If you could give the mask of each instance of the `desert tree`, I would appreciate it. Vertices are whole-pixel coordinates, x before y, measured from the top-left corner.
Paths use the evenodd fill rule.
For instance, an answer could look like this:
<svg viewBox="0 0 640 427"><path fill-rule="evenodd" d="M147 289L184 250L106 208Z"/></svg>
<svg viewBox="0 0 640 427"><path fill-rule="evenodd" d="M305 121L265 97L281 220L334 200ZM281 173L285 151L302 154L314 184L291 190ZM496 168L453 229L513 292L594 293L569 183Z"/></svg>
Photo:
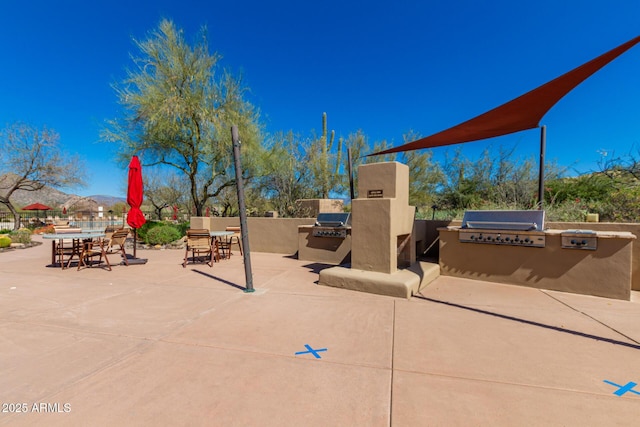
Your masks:
<svg viewBox="0 0 640 427"><path fill-rule="evenodd" d="M352 167L353 183L355 196L358 197L358 167L363 164L390 161L394 161L398 155L391 154L380 156L368 156L368 154L383 150L392 147L385 141L377 142L370 146L369 138L362 130L358 130L349 134L344 143L346 153L350 152ZM348 154L343 157L343 169L345 172L342 176L341 189L348 194L350 185L348 170Z"/></svg>
<svg viewBox="0 0 640 427"><path fill-rule="evenodd" d="M433 151L428 149L414 150L403 153L402 160L409 167L409 203L417 208L418 212L423 214L425 210L430 209L435 203L439 189L443 186L444 180L444 175L438 163L433 160ZM420 139L420 135L413 131L409 131L403 135L404 144Z"/></svg>
<svg viewBox="0 0 640 427"><path fill-rule="evenodd" d="M368 137L361 129L349 135L345 142L346 150L351 152L354 186L357 194L357 169L359 165L381 162L399 161L406 164L409 168L409 203L421 209L432 206L443 180L443 174L438 163L433 160L433 154L431 150L416 150L400 154L394 153L369 157L368 154L385 150L393 146L385 140L375 142L372 147L368 141ZM405 143L418 139L419 135L412 131L409 131L402 136ZM343 183L343 188L348 188L348 177L345 173L345 179ZM345 159L344 171L348 170Z"/></svg>
<svg viewBox="0 0 640 427"><path fill-rule="evenodd" d="M260 181L261 194L268 200L272 208L278 212L281 217L295 217L305 214L300 211L296 200L317 197L317 190L313 185L313 172L309 166L313 155L309 153L313 144L308 140L290 131L288 132L277 132L268 139L263 162L264 172Z"/></svg>
<svg viewBox="0 0 640 427"><path fill-rule="evenodd" d="M145 190L145 199L153 208L158 220L162 220L162 210L166 208L173 208L173 206L181 205L185 205L185 194L188 194L188 189L185 181L178 176L174 171L166 171L155 168L148 168L145 172L144 188Z"/></svg>
<svg viewBox="0 0 640 427"><path fill-rule="evenodd" d="M67 188L85 185L83 163L77 156L62 152L59 147L59 134L53 130L44 127L40 129L23 123L14 123L3 130L0 134L0 203L8 208L14 217L14 228L18 229L20 225L20 217L18 211L11 201L11 197L17 190L30 191L38 191L45 187L60 188Z"/></svg>
<svg viewBox="0 0 640 427"><path fill-rule="evenodd" d="M220 55L209 52L206 29L202 29L199 37L192 46L186 41L183 33L169 20L162 20L144 41L133 40L140 53L132 58L135 67L128 71L125 80L114 87L123 112L122 116L109 122L102 135L104 140L121 144L121 161L126 163L132 154L139 154L145 166L158 165L173 167L184 175L189 185L189 196L197 215L201 215L208 200L217 196L223 189L235 185L230 127L237 124L242 142L244 179L251 179L260 149L259 113L244 97L247 90L241 78L219 68Z"/></svg>

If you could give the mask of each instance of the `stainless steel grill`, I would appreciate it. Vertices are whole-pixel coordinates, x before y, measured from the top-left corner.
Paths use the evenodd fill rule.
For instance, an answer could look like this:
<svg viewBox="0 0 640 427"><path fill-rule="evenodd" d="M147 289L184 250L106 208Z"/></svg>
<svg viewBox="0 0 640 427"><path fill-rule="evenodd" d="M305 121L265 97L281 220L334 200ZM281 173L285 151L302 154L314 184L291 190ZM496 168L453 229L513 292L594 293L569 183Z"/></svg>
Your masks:
<svg viewBox="0 0 640 427"><path fill-rule="evenodd" d="M561 233L561 242L562 248L570 249L597 250L597 232L590 230L566 230Z"/></svg>
<svg viewBox="0 0 640 427"><path fill-rule="evenodd" d="M466 211L463 218L462 224L462 228L473 228L507 230L518 230L527 231L544 229L545 212L541 210L488 210L484 211Z"/></svg>
<svg viewBox="0 0 640 427"><path fill-rule="evenodd" d="M546 242L544 228L545 213L541 210L511 211L501 210L495 211L466 211L464 215L461 228L459 232L459 241L465 243L478 243L517 246L544 247Z"/></svg>
<svg viewBox="0 0 640 427"><path fill-rule="evenodd" d="M346 238L350 227L350 213L319 213L316 219L312 234L315 237L323 237Z"/></svg>

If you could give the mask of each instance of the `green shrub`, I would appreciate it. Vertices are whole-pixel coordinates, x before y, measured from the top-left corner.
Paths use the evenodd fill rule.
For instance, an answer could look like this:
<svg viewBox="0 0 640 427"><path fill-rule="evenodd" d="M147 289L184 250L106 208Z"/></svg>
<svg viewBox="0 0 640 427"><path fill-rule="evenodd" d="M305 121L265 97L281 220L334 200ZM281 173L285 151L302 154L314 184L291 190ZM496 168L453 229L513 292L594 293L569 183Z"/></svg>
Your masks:
<svg viewBox="0 0 640 427"><path fill-rule="evenodd" d="M12 231L9 235L14 243L20 243L27 244L31 242L31 230L30 230L26 228L20 228L20 229L16 231Z"/></svg>
<svg viewBox="0 0 640 427"><path fill-rule="evenodd" d="M10 246L12 242L12 239L7 235L4 235L0 236L0 248L6 248Z"/></svg>
<svg viewBox="0 0 640 427"><path fill-rule="evenodd" d="M186 231L189 227L189 222L185 222L177 224L171 222L157 221L147 221L141 228L137 230L138 236L138 240L143 241L149 243L148 234L150 231L158 227L172 227L177 231L179 235L176 239L177 239L186 235Z"/></svg>
<svg viewBox="0 0 640 427"><path fill-rule="evenodd" d="M9 229L0 229L0 234L7 234L11 232L13 230Z"/></svg>
<svg viewBox="0 0 640 427"><path fill-rule="evenodd" d="M160 225L152 228L146 233L146 243L153 245L158 245L167 244L179 239L181 236L179 231L174 227L170 225Z"/></svg>
<svg viewBox="0 0 640 427"><path fill-rule="evenodd" d="M160 221L155 221L147 220L143 226L138 229L137 230L137 235L139 240L142 241L147 241L147 235L149 231L156 227L158 227L164 225L164 223Z"/></svg>
<svg viewBox="0 0 640 427"><path fill-rule="evenodd" d="M190 223L188 222L181 222L183 223L174 224L170 224L174 227L179 231L180 235L180 237L186 236L186 233L187 231L190 227Z"/></svg>

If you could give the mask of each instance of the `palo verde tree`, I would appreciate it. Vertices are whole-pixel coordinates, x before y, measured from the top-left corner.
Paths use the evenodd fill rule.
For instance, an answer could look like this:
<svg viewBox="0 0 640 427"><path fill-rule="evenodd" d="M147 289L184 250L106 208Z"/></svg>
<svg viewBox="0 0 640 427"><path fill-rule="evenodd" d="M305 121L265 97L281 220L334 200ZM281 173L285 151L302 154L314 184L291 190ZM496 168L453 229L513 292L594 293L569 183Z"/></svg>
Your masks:
<svg viewBox="0 0 640 427"><path fill-rule="evenodd" d="M433 159L433 154L431 150L416 150L399 154L394 153L376 156L367 156L367 154L378 152L392 147L385 139L376 143L369 149L366 136L361 130L347 137L346 145L351 151L354 170L354 184L357 189L357 167L362 164L367 164L381 162L398 161L407 165L409 169L409 203L421 211L431 207L436 199L438 190L445 178L439 166ZM420 138L418 134L411 130L403 135L403 143L407 143Z"/></svg>
<svg viewBox="0 0 640 427"><path fill-rule="evenodd" d="M396 154L389 154L381 156L368 156L368 154L384 150L391 147L386 140L376 142L371 146L367 135L361 130L357 130L356 132L349 134L345 142L345 151L350 152L352 161L352 171L355 196L358 197L357 191L358 187L358 168L360 165L380 162L393 161L397 158ZM350 187L348 172L348 156L343 156L343 168L345 172L340 186L347 195Z"/></svg>
<svg viewBox="0 0 640 427"><path fill-rule="evenodd" d="M78 157L61 152L58 145L59 141L59 136L57 132L46 128L39 129L26 124L16 123L6 128L0 135L0 203L8 208L14 217L14 228L18 229L20 225L20 216L10 199L17 190L30 191L37 191L45 187L60 188L80 186L84 184L84 173L83 164Z"/></svg>
<svg viewBox="0 0 640 427"><path fill-rule="evenodd" d="M267 142L267 151L264 158L264 172L259 183L260 192L269 202L272 208L278 211L281 217L298 217L304 215L296 201L300 199L314 198L317 194L313 186L313 176L310 166L311 162L310 157L309 141L290 131L286 133L279 132L271 136Z"/></svg>
<svg viewBox="0 0 640 427"><path fill-rule="evenodd" d="M218 68L219 55L209 53L205 27L193 47L187 43L182 32L170 20L163 20L145 41L134 41L141 55L133 58L135 69L128 71L126 79L115 88L124 116L109 123L103 134L104 140L122 144L121 159L125 164L133 154L139 154L145 165L163 165L173 167L186 177L189 187L189 195L197 216L201 216L206 203L210 198L215 198L223 189L235 185L232 154L231 125L238 125L243 149L243 169L246 180L251 177L255 160L260 155L258 113L252 105L243 99L245 89L240 79Z"/></svg>
<svg viewBox="0 0 640 427"><path fill-rule="evenodd" d="M426 150L415 150L404 153L403 160L409 168L409 177L410 181L409 190L409 204L415 206L420 214L422 214L433 206L437 198L437 193L444 181L444 175L441 170L439 165L433 159L433 154L432 150ZM403 143L405 144L420 138L420 134L410 131L403 135Z"/></svg>

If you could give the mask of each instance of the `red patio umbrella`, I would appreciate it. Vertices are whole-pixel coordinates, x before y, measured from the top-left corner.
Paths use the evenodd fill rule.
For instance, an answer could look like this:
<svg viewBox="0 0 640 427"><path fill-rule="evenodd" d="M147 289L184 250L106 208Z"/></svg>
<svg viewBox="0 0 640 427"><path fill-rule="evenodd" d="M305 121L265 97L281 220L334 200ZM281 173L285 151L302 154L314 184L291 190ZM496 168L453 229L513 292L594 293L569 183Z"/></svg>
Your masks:
<svg viewBox="0 0 640 427"><path fill-rule="evenodd" d="M136 230L142 226L146 221L145 217L140 209L143 199L143 192L144 192L141 168L140 162L137 156L134 155L129 165L128 185L127 196L127 202L131 208L128 213L127 218L127 222L134 230L134 259L136 256L137 234Z"/></svg>
<svg viewBox="0 0 640 427"><path fill-rule="evenodd" d="M22 210L39 211L44 211L51 210L52 208L46 205L39 203L35 203L29 205L22 208Z"/></svg>
<svg viewBox="0 0 640 427"><path fill-rule="evenodd" d="M46 205L39 203L36 203L29 205L22 208L22 210L36 210L38 211L43 210L41 211L51 210L52 208Z"/></svg>

